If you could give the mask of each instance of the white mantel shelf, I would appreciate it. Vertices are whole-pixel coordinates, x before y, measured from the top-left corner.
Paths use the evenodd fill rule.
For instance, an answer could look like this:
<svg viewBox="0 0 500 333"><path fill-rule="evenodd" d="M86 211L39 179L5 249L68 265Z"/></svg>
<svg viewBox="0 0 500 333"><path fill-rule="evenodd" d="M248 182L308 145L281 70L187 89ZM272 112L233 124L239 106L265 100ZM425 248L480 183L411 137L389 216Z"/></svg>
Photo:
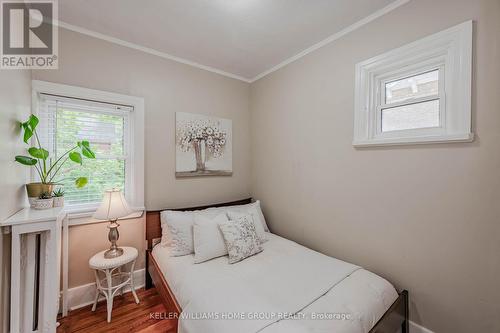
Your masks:
<svg viewBox="0 0 500 333"><path fill-rule="evenodd" d="M4 221L0 223L0 227L5 227L24 224L29 223L37 223L51 221L55 220L63 213L64 209L63 207L56 207L58 208L53 208L41 210L37 209L29 208L25 208L21 210Z"/></svg>

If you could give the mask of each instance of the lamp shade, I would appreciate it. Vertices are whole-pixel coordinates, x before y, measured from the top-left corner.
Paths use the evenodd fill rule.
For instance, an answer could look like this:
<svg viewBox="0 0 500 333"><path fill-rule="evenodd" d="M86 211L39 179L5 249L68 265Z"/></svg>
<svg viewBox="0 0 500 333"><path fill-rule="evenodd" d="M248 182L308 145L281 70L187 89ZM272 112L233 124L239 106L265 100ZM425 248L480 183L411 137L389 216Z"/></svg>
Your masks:
<svg viewBox="0 0 500 333"><path fill-rule="evenodd" d="M102 220L115 220L125 216L130 215L132 211L129 206L124 197L123 193L118 189L114 189L112 190L107 190L105 193L101 204L93 216L94 218Z"/></svg>

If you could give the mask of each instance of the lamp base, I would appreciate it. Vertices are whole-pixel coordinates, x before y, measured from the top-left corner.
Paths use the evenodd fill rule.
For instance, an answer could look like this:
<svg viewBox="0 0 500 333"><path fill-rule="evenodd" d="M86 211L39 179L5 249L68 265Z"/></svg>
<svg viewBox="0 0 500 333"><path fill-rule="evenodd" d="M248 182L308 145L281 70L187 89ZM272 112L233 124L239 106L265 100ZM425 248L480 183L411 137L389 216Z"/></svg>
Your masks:
<svg viewBox="0 0 500 333"><path fill-rule="evenodd" d="M121 256L123 253L123 249L121 248L114 248L107 250L104 254L104 258L109 259L115 258Z"/></svg>
<svg viewBox="0 0 500 333"><path fill-rule="evenodd" d="M116 242L117 242L119 238L119 234L118 230L119 224L115 221L117 220L111 220L109 226L108 224L109 231L108 238L111 243L111 248L104 253L104 258L109 259L115 258L121 256L124 252L122 248L117 247Z"/></svg>

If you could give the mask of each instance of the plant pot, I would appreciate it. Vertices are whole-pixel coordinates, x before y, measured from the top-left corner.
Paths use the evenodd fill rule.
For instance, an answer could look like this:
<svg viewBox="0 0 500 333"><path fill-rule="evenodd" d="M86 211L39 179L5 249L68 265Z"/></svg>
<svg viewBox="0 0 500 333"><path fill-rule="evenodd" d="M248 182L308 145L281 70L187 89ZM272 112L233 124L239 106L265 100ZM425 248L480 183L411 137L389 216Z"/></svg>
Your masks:
<svg viewBox="0 0 500 333"><path fill-rule="evenodd" d="M49 183L28 183L30 184L26 184L26 188L29 202L31 207L34 208L35 202L42 193L52 193L54 185L55 184Z"/></svg>
<svg viewBox="0 0 500 333"><path fill-rule="evenodd" d="M45 209L49 209L53 207L53 198L49 198L51 199L36 199L34 202L34 209L41 209L39 210Z"/></svg>
<svg viewBox="0 0 500 333"><path fill-rule="evenodd" d="M53 197L53 207L63 207L64 205L64 197L62 196L60 197Z"/></svg>
<svg viewBox="0 0 500 333"><path fill-rule="evenodd" d="M28 183L30 184L26 184L26 186L28 197L32 198L33 197L37 197L37 198L44 192L48 193L52 193L54 185L56 185L52 183Z"/></svg>

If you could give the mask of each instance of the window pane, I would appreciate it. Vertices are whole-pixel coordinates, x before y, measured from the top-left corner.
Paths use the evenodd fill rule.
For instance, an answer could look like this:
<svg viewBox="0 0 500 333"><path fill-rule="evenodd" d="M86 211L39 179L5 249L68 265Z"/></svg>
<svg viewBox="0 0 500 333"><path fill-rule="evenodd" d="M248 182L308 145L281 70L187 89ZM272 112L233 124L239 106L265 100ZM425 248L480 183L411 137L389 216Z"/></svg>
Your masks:
<svg viewBox="0 0 500 333"><path fill-rule="evenodd" d="M125 165L124 160L110 159L109 160L103 159L84 159L82 167L72 162L66 162L59 175L63 180L59 183L64 186L65 192L65 201L69 204L80 204L100 202L103 194L105 190L113 188L120 188L123 192L125 188ZM76 188L74 181L77 177L88 177L88 184L82 188Z"/></svg>
<svg viewBox="0 0 500 333"><path fill-rule="evenodd" d="M79 165L69 160L65 162L55 179L65 189L65 199L68 205L92 203L100 202L105 189L118 188L125 191L125 162L122 158L124 154L124 116L85 110L85 105L74 107L69 107L63 104L56 107L55 136L55 156L61 156L69 149L73 148L77 141L88 140L97 159L89 159L83 156L83 165ZM76 188L74 182L77 177L88 177L88 184L82 188Z"/></svg>
<svg viewBox="0 0 500 333"><path fill-rule="evenodd" d="M435 70L430 72L425 73L386 83L385 88L386 104L401 102L411 99L431 96L438 95L439 70Z"/></svg>
<svg viewBox="0 0 500 333"><path fill-rule="evenodd" d="M72 110L63 108L59 108L57 112L57 149L56 154L59 156L69 149L73 147L77 141L86 140L90 142L92 149L97 156L123 156L123 132L124 130L123 117L107 114L103 114Z"/></svg>
<svg viewBox="0 0 500 333"><path fill-rule="evenodd" d="M382 132L412 129L425 128L440 127L439 112L439 100L433 100L419 103L396 107L382 110Z"/></svg>

